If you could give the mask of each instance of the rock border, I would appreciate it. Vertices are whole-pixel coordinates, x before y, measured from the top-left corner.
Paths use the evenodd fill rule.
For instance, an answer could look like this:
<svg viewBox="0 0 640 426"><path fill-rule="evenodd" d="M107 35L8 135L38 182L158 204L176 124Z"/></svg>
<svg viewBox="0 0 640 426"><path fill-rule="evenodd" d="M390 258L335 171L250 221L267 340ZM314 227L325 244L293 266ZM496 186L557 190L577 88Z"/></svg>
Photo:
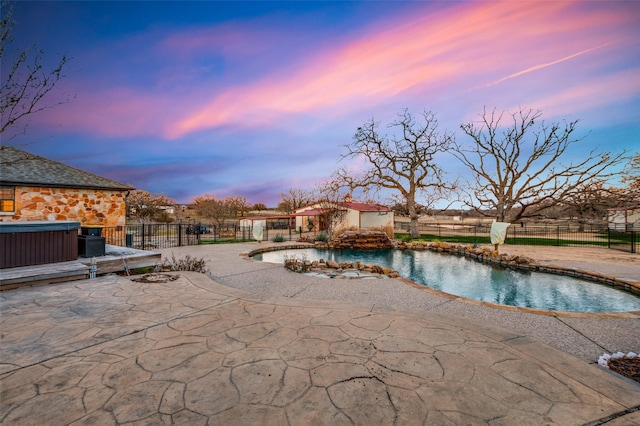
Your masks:
<svg viewBox="0 0 640 426"><path fill-rule="evenodd" d="M345 278L354 279L369 278L381 275L385 275L391 278L400 278L399 273L389 268L374 264L366 264L360 261L350 262L340 262L317 260L312 261L295 259L285 259L284 267L291 271L301 273L313 273L326 275L331 278Z"/></svg>
<svg viewBox="0 0 640 426"><path fill-rule="evenodd" d="M523 256L511 255L486 248L475 248L469 245L460 245L443 242L439 243L427 242L398 242L395 248L401 250L431 250L437 252L462 256L481 262L508 268L567 276L586 280L622 289L640 297L640 281L619 278L580 269L548 264L542 264L529 257Z"/></svg>

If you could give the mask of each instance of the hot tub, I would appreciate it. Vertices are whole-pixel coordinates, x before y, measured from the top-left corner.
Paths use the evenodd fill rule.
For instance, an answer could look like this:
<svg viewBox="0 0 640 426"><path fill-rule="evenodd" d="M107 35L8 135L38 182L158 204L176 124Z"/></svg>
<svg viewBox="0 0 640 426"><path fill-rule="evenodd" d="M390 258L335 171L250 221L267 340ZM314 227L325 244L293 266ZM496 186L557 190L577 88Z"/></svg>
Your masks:
<svg viewBox="0 0 640 426"><path fill-rule="evenodd" d="M81 222L69 221L32 221L30 222L0 222L0 269L60 262L78 259L78 231Z"/></svg>

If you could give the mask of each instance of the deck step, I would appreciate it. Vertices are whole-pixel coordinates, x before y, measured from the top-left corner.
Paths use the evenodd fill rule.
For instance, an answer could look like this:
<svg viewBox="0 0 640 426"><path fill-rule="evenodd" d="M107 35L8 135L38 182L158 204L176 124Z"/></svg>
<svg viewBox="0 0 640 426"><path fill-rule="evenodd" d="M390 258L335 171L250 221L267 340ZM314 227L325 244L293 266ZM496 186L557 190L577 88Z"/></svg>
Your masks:
<svg viewBox="0 0 640 426"><path fill-rule="evenodd" d="M89 278L90 267L92 259L80 257L77 260L57 263L0 269L0 291L7 290L23 286L54 283L59 282L85 279ZM95 257L97 275L126 272L140 268L153 267L161 263L161 253L109 245L106 244L105 255Z"/></svg>
<svg viewBox="0 0 640 426"><path fill-rule="evenodd" d="M89 266L77 261L69 261L50 264L37 265L20 267L3 269L0 270L0 290L6 290L28 285L44 284L81 279L89 278Z"/></svg>

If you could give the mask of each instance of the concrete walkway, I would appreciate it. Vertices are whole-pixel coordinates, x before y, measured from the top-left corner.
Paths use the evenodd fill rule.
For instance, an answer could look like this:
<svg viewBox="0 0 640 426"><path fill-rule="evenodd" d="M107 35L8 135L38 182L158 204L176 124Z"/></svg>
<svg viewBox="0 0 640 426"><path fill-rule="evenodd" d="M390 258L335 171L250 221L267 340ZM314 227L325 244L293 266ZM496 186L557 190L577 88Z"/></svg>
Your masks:
<svg viewBox="0 0 640 426"><path fill-rule="evenodd" d="M467 319L472 323L482 323L503 328L515 334L534 338L556 348L572 354L588 362L595 363L600 355L619 351L640 353L640 315L622 313L611 315L577 313L562 315L552 312L532 313L528 310L505 307L494 309L478 302L448 297L421 286L414 287L396 279L385 278L373 281L365 280L329 280L313 278L285 271L282 266L256 261L241 260L240 255L274 243L247 243L226 245L192 246L161 250L164 259L174 254L178 259L188 255L206 260L213 280L227 286L263 295L309 300L332 300L356 304L365 304L379 310L413 310L451 315ZM640 255L599 248L580 248L513 246L503 246L503 252L528 255L559 266L576 267L578 263L585 269L610 275L634 278L640 282Z"/></svg>
<svg viewBox="0 0 640 426"><path fill-rule="evenodd" d="M9 425L120 424L264 424L283 425L336 424L523 425L640 424L640 385L534 339L530 335L495 327L494 314L522 315L526 313L487 308L450 299L433 301L434 296L396 280L324 280L287 272L282 267L241 259L239 253L257 245L246 244L173 249L164 253L210 258L211 277L191 272L170 273L153 282L137 282L115 276L36 287L26 287L0 293L0 423ZM616 337L604 337L596 344L638 345L638 318L616 318L616 324L635 334L628 343L616 343ZM485 310L487 321L471 320L454 308L459 303ZM401 300L419 294L429 295L427 300ZM540 319L559 320L545 315L534 315Z"/></svg>

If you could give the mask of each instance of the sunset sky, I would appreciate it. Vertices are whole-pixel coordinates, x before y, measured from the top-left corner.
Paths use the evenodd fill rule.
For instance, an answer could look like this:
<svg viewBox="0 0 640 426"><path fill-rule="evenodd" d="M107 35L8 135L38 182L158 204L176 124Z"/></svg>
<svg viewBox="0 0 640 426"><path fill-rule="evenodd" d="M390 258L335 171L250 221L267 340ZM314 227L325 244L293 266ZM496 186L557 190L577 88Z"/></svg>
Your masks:
<svg viewBox="0 0 640 426"><path fill-rule="evenodd" d="M32 116L27 133L11 139L3 134L4 143L155 193L163 193L183 204L202 194L245 196L252 203L275 206L288 188L310 188L329 177L341 163L337 162L359 126L373 118L382 123L381 132L405 107L416 116L426 109L436 114L441 129L455 133L458 143L472 142L458 129L462 123L478 119L484 108L515 111L520 107L542 110L545 121L580 120L577 136L587 136L569 153L577 158L593 149L640 151L640 1L510 1L428 2L380 1L282 2L242 1L39 2L21 1L14 4L17 45L38 45L53 65L63 52L72 57L48 103L69 99L66 103ZM465 172L452 157L444 156L439 160L451 178Z"/></svg>

